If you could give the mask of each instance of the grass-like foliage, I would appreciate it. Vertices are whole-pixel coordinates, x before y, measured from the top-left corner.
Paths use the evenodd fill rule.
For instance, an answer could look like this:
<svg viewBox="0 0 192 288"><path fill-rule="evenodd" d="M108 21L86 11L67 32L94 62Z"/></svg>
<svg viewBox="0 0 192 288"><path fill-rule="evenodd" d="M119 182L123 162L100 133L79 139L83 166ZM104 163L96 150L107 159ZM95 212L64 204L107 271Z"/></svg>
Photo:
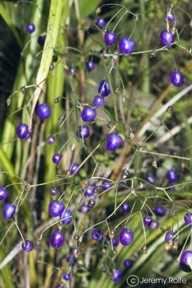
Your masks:
<svg viewBox="0 0 192 288"><path fill-rule="evenodd" d="M40 287L49 288L100 287L104 288L121 287L174 287L190 287L192 266L192 191L192 127L191 105L192 51L192 9L190 0L176 1L113 0L109 1L87 0L0 1L0 25L1 29L0 50L0 121L1 125L0 142L0 287Z"/></svg>

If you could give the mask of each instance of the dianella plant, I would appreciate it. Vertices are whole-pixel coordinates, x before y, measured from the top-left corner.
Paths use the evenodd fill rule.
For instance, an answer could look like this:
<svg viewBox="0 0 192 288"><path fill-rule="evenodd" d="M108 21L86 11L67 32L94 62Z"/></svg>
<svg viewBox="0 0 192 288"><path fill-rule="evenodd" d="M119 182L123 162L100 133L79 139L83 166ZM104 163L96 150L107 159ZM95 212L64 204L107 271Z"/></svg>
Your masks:
<svg viewBox="0 0 192 288"><path fill-rule="evenodd" d="M131 0L48 0L0 1L0 128L0 287L5 288L21 287L67 288L158 287L173 287L192 287L192 253L192 108L192 8L190 0L157 1Z"/></svg>

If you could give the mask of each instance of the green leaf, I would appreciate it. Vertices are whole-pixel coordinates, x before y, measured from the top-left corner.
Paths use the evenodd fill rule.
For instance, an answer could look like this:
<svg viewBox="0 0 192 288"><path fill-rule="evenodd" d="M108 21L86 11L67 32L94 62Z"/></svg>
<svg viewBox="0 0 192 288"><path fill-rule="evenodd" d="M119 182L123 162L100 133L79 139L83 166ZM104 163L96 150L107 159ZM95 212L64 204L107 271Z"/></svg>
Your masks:
<svg viewBox="0 0 192 288"><path fill-rule="evenodd" d="M100 0L92 0L94 1L86 0L82 0L84 1L79 1L79 6L80 18L82 19L86 17L90 14L94 12L100 2Z"/></svg>

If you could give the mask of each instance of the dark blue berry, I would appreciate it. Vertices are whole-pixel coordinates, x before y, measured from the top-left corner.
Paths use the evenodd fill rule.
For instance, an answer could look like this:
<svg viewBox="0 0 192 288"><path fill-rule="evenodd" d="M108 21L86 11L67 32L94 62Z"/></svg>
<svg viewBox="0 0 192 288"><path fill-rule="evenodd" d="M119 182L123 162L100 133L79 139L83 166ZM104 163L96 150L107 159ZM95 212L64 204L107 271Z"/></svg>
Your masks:
<svg viewBox="0 0 192 288"><path fill-rule="evenodd" d="M129 213L131 208L130 204L126 201L125 202L121 204L121 209L123 213Z"/></svg>
<svg viewBox="0 0 192 288"><path fill-rule="evenodd" d="M104 40L106 45L109 46L113 45L116 41L117 39L117 37L115 33L111 31L106 31L104 35Z"/></svg>
<svg viewBox="0 0 192 288"><path fill-rule="evenodd" d="M92 239L97 241L101 241L102 240L104 236L104 232L102 230L98 230L96 229L92 231Z"/></svg>
<svg viewBox="0 0 192 288"><path fill-rule="evenodd" d="M96 95L93 100L93 105L96 107L100 107L104 105L104 98L100 96Z"/></svg>
<svg viewBox="0 0 192 288"><path fill-rule="evenodd" d="M114 151L120 147L122 145L123 141L122 137L116 133L112 132L114 133L110 133L107 138L106 141L106 149L110 151Z"/></svg>
<svg viewBox="0 0 192 288"><path fill-rule="evenodd" d="M136 44L134 40L128 37L124 37L120 39L119 44L119 49L120 53L122 53L123 55L127 55L131 54L134 51L135 47Z"/></svg>
<svg viewBox="0 0 192 288"><path fill-rule="evenodd" d="M158 217L162 217L166 215L166 210L163 206L159 205L155 207L154 210L155 215L160 216Z"/></svg>
<svg viewBox="0 0 192 288"><path fill-rule="evenodd" d="M184 83L184 77L182 72L178 71L175 71L171 73L170 80L173 85L177 87L181 87Z"/></svg>
<svg viewBox="0 0 192 288"><path fill-rule="evenodd" d="M7 189L3 188L5 187L0 186L0 200L4 200L8 197L9 193L8 193Z"/></svg>
<svg viewBox="0 0 192 288"><path fill-rule="evenodd" d="M37 114L40 119L44 120L50 117L51 113L51 109L49 105L45 104L40 104L39 106L38 104L37 110Z"/></svg>
<svg viewBox="0 0 192 288"><path fill-rule="evenodd" d="M98 88L98 93L99 93L101 97L105 97L109 95L111 92L111 90L109 84L106 80L101 80Z"/></svg>
<svg viewBox="0 0 192 288"><path fill-rule="evenodd" d="M29 240L27 240L23 243L22 244L22 249L27 252L29 252L33 250L34 246L33 242Z"/></svg>
<svg viewBox="0 0 192 288"><path fill-rule="evenodd" d="M90 133L90 130L88 126L83 125L79 127L77 132L77 136L82 139L84 139L88 137L89 137Z"/></svg>
<svg viewBox="0 0 192 288"><path fill-rule="evenodd" d="M73 218L73 213L70 209L66 209L60 214L61 222L62 223L65 225L68 225L72 222Z"/></svg>
<svg viewBox="0 0 192 288"><path fill-rule="evenodd" d="M98 18L96 22L96 25L100 28L102 29L105 25L105 20L102 18Z"/></svg>

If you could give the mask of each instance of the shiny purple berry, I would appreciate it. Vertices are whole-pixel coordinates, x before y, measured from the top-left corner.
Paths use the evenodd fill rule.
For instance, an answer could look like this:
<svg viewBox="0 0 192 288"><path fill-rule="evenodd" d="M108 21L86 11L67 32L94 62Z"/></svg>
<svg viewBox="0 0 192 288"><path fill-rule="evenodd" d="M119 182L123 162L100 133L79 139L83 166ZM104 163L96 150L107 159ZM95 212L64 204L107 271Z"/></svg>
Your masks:
<svg viewBox="0 0 192 288"><path fill-rule="evenodd" d="M175 71L171 73L170 80L173 85L177 87L179 87L183 85L184 83L184 77L182 72L178 71Z"/></svg>
<svg viewBox="0 0 192 288"><path fill-rule="evenodd" d="M71 75L75 75L77 73L77 69L74 67L69 67L67 71L68 74Z"/></svg>
<svg viewBox="0 0 192 288"><path fill-rule="evenodd" d="M42 47L44 46L46 38L46 33L42 33L41 36L40 34L37 40L38 44Z"/></svg>
<svg viewBox="0 0 192 288"><path fill-rule="evenodd" d="M83 192L86 197L90 197L94 195L96 192L96 187L94 185L90 184L88 186L84 188L82 192Z"/></svg>
<svg viewBox="0 0 192 288"><path fill-rule="evenodd" d="M89 72L95 69L95 64L92 60L88 60L87 62L86 60L85 67L88 72Z"/></svg>
<svg viewBox="0 0 192 288"><path fill-rule="evenodd" d="M99 84L98 90L98 94L99 93L101 97L105 97L109 95L111 92L111 90L109 84L106 80L101 80Z"/></svg>
<svg viewBox="0 0 192 288"><path fill-rule="evenodd" d="M80 208L80 212L83 214L87 214L90 210L90 207L86 204L82 204Z"/></svg>
<svg viewBox="0 0 192 288"><path fill-rule="evenodd" d="M62 247L65 241L65 238L63 233L59 230L56 230L52 232L50 240L50 245L54 248L58 249L58 248Z"/></svg>
<svg viewBox="0 0 192 288"><path fill-rule="evenodd" d="M96 200L92 198L91 200L90 198L87 205L90 209L94 207L96 203Z"/></svg>
<svg viewBox="0 0 192 288"><path fill-rule="evenodd" d="M33 33L35 30L35 25L33 23L30 23L26 24L26 28L25 26L26 32L31 33Z"/></svg>
<svg viewBox="0 0 192 288"><path fill-rule="evenodd" d="M56 138L54 136L50 135L47 139L47 143L50 145L54 144L56 142Z"/></svg>
<svg viewBox="0 0 192 288"><path fill-rule="evenodd" d="M69 281L71 280L71 276L70 273L66 272L64 272L62 276L64 280Z"/></svg>
<svg viewBox="0 0 192 288"><path fill-rule="evenodd" d="M62 202L57 200L54 200L50 202L49 207L49 213L51 217L56 217L60 215L61 215L61 214L63 211L65 207L63 203Z"/></svg>
<svg viewBox="0 0 192 288"><path fill-rule="evenodd" d="M13 218L14 215L16 210L16 206L10 203L6 203L3 207L3 214L5 219L8 220L12 218Z"/></svg>
<svg viewBox="0 0 192 288"><path fill-rule="evenodd" d="M128 55L132 53L134 51L135 47L136 44L134 40L128 37L124 37L120 39L119 42L119 49L120 53L122 53L124 55Z"/></svg>
<svg viewBox="0 0 192 288"><path fill-rule="evenodd" d="M182 255L181 253L180 262L180 266L183 271L187 272L191 272L192 270L192 250L185 250L187 251L183 251Z"/></svg>
<svg viewBox="0 0 192 288"><path fill-rule="evenodd" d="M171 169L167 171L166 176L170 183L176 183L179 179L179 177L177 173L174 169Z"/></svg>
<svg viewBox="0 0 192 288"><path fill-rule="evenodd" d="M81 117L83 121L88 122L92 121L94 120L96 116L96 112L95 108L94 108L90 106L85 106L81 113Z"/></svg>
<svg viewBox="0 0 192 288"><path fill-rule="evenodd" d="M173 43L174 39L174 35L170 32L166 30L163 30L160 34L160 39L162 44L166 46L169 46Z"/></svg>
<svg viewBox="0 0 192 288"><path fill-rule="evenodd" d="M102 29L105 25L105 20L102 18L98 18L96 22L96 25L100 28Z"/></svg>
<svg viewBox="0 0 192 288"><path fill-rule="evenodd" d="M54 154L52 158L52 162L55 164L59 164L62 158L62 155L60 154Z"/></svg>
<svg viewBox="0 0 192 288"><path fill-rule="evenodd" d="M150 226L150 224L152 221L152 220L151 216L148 215L143 218L143 224L145 228L146 226L146 228Z"/></svg>
<svg viewBox="0 0 192 288"><path fill-rule="evenodd" d="M116 133L110 133L107 138L106 141L106 149L110 151L114 151L120 147L122 145L123 141L122 137L120 136Z"/></svg>
<svg viewBox="0 0 192 288"><path fill-rule="evenodd" d="M153 175L148 175L146 179L149 183L154 184L155 183L155 179Z"/></svg>
<svg viewBox="0 0 192 288"><path fill-rule="evenodd" d="M191 226L192 228L192 213L191 212L187 212L184 216L184 220L186 224Z"/></svg>
<svg viewBox="0 0 192 288"><path fill-rule="evenodd" d="M26 136L27 138L29 132L28 127L28 125L23 123L19 123L17 126L16 132L18 137L21 139L26 139Z"/></svg>
<svg viewBox="0 0 192 288"><path fill-rule="evenodd" d="M104 104L104 98L100 96L96 95L93 100L93 105L96 107L102 107Z"/></svg>
<svg viewBox="0 0 192 288"><path fill-rule="evenodd" d="M113 183L109 180L103 180L102 183L101 187L103 191L108 190L113 186Z"/></svg>
<svg viewBox="0 0 192 288"><path fill-rule="evenodd" d="M133 266L134 262L130 259L125 259L123 262L124 267L127 269L131 269Z"/></svg>
<svg viewBox="0 0 192 288"><path fill-rule="evenodd" d="M106 31L104 35L104 40L106 45L109 46L113 45L116 41L117 39L117 37L115 33L111 31Z"/></svg>
<svg viewBox="0 0 192 288"><path fill-rule="evenodd" d="M55 187L51 187L49 191L49 192L51 196L55 196L59 194L59 190Z"/></svg>
<svg viewBox="0 0 192 288"><path fill-rule="evenodd" d="M26 240L26 241L22 243L22 249L27 252L29 252L33 250L34 249L34 245L32 241L28 240Z"/></svg>
<svg viewBox="0 0 192 288"><path fill-rule="evenodd" d="M127 246L127 245L131 244L132 240L133 242L134 236L134 235L132 231L126 228L123 228L121 231L119 236L120 242L123 246Z"/></svg>
<svg viewBox="0 0 192 288"><path fill-rule="evenodd" d="M130 202L125 201L125 202L121 204L121 211L124 213L129 213L131 208L130 204L128 203Z"/></svg>
<svg viewBox="0 0 192 288"><path fill-rule="evenodd" d="M70 174L73 175L78 175L79 172L78 167L79 169L79 164L78 163L75 163L71 164L71 165L69 169Z"/></svg>
<svg viewBox="0 0 192 288"><path fill-rule="evenodd" d="M166 210L163 206L159 205L154 208L154 212L156 216L162 217L166 215Z"/></svg>
<svg viewBox="0 0 192 288"><path fill-rule="evenodd" d="M73 212L69 209L65 209L61 214L60 216L61 222L62 223L65 225L68 225L72 222L73 218Z"/></svg>
<svg viewBox="0 0 192 288"><path fill-rule="evenodd" d="M4 200L8 197L9 193L8 193L7 189L3 188L5 187L0 186L0 201L3 200Z"/></svg>
<svg viewBox="0 0 192 288"><path fill-rule="evenodd" d="M121 269L117 269L113 271L112 277L112 281L116 283L120 282L122 278L123 274L122 270Z"/></svg>
<svg viewBox="0 0 192 288"><path fill-rule="evenodd" d="M104 236L104 232L102 230L98 230L96 229L92 231L92 239L96 241L101 241L102 240Z"/></svg>
<svg viewBox="0 0 192 288"><path fill-rule="evenodd" d="M83 125L79 127L77 132L77 136L82 139L84 139L88 137L89 137L90 133L90 130L88 126Z"/></svg>
<svg viewBox="0 0 192 288"><path fill-rule="evenodd" d="M175 234L171 231L168 231L165 236L165 241L168 242L173 241L174 235Z"/></svg>
<svg viewBox="0 0 192 288"><path fill-rule="evenodd" d="M153 230L156 230L159 226L159 222L156 220L152 220L150 223L149 227Z"/></svg>
<svg viewBox="0 0 192 288"><path fill-rule="evenodd" d="M176 21L175 20L175 15L173 13L169 12L166 14L166 18L165 19L170 22Z"/></svg>
<svg viewBox="0 0 192 288"><path fill-rule="evenodd" d="M51 109L50 106L44 103L45 104L42 104L38 105L37 109L37 113L38 117L42 120L44 120L50 117L51 113Z"/></svg>

